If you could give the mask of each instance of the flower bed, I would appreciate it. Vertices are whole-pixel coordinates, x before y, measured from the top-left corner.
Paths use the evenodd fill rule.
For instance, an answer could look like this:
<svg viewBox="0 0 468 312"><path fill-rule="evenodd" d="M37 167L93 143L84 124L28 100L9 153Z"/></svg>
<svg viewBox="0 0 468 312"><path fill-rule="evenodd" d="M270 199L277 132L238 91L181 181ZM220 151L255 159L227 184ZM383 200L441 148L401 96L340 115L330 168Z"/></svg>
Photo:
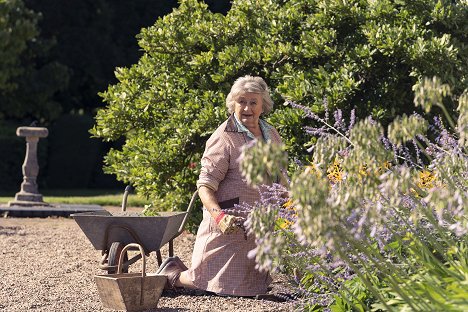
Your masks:
<svg viewBox="0 0 468 312"><path fill-rule="evenodd" d="M434 105L444 113L443 117L434 117L434 124L429 123L424 115L398 116L386 129L371 117L356 122L351 111L350 123L345 123L340 110L333 114L334 120L319 117L308 108L294 103L289 104L305 112L306 116L320 123L320 128L306 127L307 132L319 137L314 141L310 163L299 163L291 181L288 200L284 198L286 189L278 185L264 188L262 201L255 207L244 207L252 212L247 227L258 236L258 247L252 254L263 269L275 268L295 276L303 299L303 309L311 311L330 309L334 311L393 310L429 311L440 310L462 311L468 309L468 224L466 204L468 200L468 158L466 149L468 144L468 96L466 92L458 98L457 124L444 108L443 100L451 95L450 88L435 78L427 79L415 87L415 104L429 113ZM253 147L245 150L242 168L249 181L261 182L261 168L266 166L269 172L280 174L277 164L284 164L285 156L267 144L259 143Z"/></svg>

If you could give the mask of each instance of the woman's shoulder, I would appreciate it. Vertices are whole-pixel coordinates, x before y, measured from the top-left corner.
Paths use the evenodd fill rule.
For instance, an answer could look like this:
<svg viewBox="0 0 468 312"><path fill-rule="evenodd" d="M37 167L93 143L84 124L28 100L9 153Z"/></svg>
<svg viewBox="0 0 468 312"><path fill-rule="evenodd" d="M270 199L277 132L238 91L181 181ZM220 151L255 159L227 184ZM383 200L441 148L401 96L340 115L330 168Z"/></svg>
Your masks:
<svg viewBox="0 0 468 312"><path fill-rule="evenodd" d="M264 119L260 119L260 121L263 127L271 131L273 131L278 132L274 126L270 123Z"/></svg>
<svg viewBox="0 0 468 312"><path fill-rule="evenodd" d="M228 125L229 120L226 120L218 126L211 135L206 142L210 145L214 143L215 142L222 142L226 141L227 136L226 129Z"/></svg>
<svg viewBox="0 0 468 312"><path fill-rule="evenodd" d="M265 130L262 130L268 132L268 133L267 137L274 143L281 143L282 141L281 137L278 131L272 124L268 122L263 119L261 119L261 127Z"/></svg>
<svg viewBox="0 0 468 312"><path fill-rule="evenodd" d="M226 120L218 126L212 134L211 137L219 137L225 134L223 133L226 132L226 128L229 120Z"/></svg>

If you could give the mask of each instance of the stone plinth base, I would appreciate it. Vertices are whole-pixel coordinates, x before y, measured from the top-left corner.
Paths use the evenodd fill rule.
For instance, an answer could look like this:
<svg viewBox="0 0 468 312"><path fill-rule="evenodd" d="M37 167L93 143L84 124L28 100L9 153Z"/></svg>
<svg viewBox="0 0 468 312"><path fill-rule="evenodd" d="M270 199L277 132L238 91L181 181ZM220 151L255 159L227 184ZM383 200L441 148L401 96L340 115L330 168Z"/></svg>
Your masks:
<svg viewBox="0 0 468 312"><path fill-rule="evenodd" d="M26 207L37 207L50 206L50 204L45 202L28 201L14 200L16 201L12 201L8 202L8 206L11 207L17 206Z"/></svg>
<svg viewBox="0 0 468 312"><path fill-rule="evenodd" d="M68 217L72 214L82 212L103 211L104 209L99 205L82 205L60 204L48 204L44 205L29 206L11 205L0 205L0 216L9 217L42 217L57 216Z"/></svg>
<svg viewBox="0 0 468 312"><path fill-rule="evenodd" d="M30 205L36 205L34 204L40 205L45 204L43 205L47 205L49 204L43 202L43 195L36 193L20 192L15 195L15 200L11 202L8 204L12 203L12 205L20 205L22 206L29 205L28 203L32 203Z"/></svg>

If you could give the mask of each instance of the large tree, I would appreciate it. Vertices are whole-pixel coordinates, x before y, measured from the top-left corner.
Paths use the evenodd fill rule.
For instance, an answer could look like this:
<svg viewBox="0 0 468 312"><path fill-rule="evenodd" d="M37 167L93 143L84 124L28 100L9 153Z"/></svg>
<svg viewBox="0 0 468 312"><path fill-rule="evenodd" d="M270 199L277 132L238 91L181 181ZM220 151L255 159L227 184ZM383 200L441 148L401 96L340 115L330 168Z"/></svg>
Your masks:
<svg viewBox="0 0 468 312"><path fill-rule="evenodd" d="M44 62L40 59L47 51L51 43L40 39L38 25L41 15L27 8L21 0L0 0L0 7L0 121L7 119L20 119L24 118L37 119L43 118L47 119L51 116L56 116L60 111L54 104L49 101L51 95L66 84L66 69L56 62Z"/></svg>
<svg viewBox="0 0 468 312"><path fill-rule="evenodd" d="M24 0L29 7L43 14L39 27L41 28L41 37L49 40L53 40L57 43L49 52L48 59L59 62L67 67L69 72L69 86L54 95L53 99L59 103L65 113L83 111L87 114L93 115L96 108L103 104L97 94L111 83L115 83L114 70L116 66L125 66L135 63L141 55L135 39L141 28L151 25L157 17L169 13L176 4L175 0L165 1L137 0L133 1L117 0L84 0L68 2L53 0L36 1L32 0Z"/></svg>
<svg viewBox="0 0 468 312"><path fill-rule="evenodd" d="M126 138L122 150L111 150L107 157L107 171L116 174L119 179L135 186L139 192L152 198L159 209L182 208L188 201L188 197L195 187L199 161L204 148L204 143L216 126L226 118L225 98L235 78L246 74L259 75L265 78L272 90L276 108L268 120L278 127L287 145L290 157L300 157L308 140L302 133L303 121L299 112L283 104L286 98L309 107L315 112L324 111L324 104L330 108L341 108L348 112L355 107L359 115L371 114L385 124L396 115L412 110L412 87L421 77L436 75L453 86L455 96L461 93L467 82L467 33L468 17L466 1L406 0L397 1L331 0L260 0L235 0L226 16L212 13L204 3L193 0L181 0L178 8L170 14L158 19L153 26L143 29L137 39L144 53L137 63L127 68L116 68L117 82L101 94L108 107L98 112L93 134L109 141Z"/></svg>
<svg viewBox="0 0 468 312"><path fill-rule="evenodd" d="M4 166L0 166L0 176L6 177L0 186L0 190L5 190L8 186L16 188L17 182L11 180L10 170L21 173L21 158L12 155L24 155L24 145L12 145L11 140L15 139L15 131L18 126L28 125L36 119L41 126L49 127L50 135L46 141L40 144L41 149L48 143L45 164L41 168L38 181L41 186L68 185L61 180L71 182L76 180L85 181L65 174L64 166L82 167L83 176L88 176L90 172L96 172L89 183L79 186L87 187L99 185L103 187L113 187L107 182L102 186L103 181L113 181L100 174L103 154L109 144L96 144L97 139L85 138L90 126L88 122L93 116L97 107L102 106L102 102L97 93L116 81L113 73L116 66L126 66L137 62L142 53L138 48L135 36L144 27L151 25L157 17L169 13L177 4L176 0L166 1L138 0L131 1L121 0L105 0L68 2L53 0L1 0L0 5L0 150L8 151ZM46 160L63 159L65 150L88 147L88 156L98 154L95 165L79 157L71 164L61 161L50 162ZM64 135L70 131L83 133L85 137L71 140ZM74 129L70 129L70 118L81 121L74 124ZM60 130L57 125L65 127ZM48 182L42 183L44 177ZM76 115L71 118L68 114Z"/></svg>
<svg viewBox="0 0 468 312"><path fill-rule="evenodd" d="M20 58L22 53L27 49L28 42L32 41L38 33L37 26L38 15L32 11L26 8L21 0L0 0L0 87L0 91L4 92L16 88L13 79L22 73Z"/></svg>

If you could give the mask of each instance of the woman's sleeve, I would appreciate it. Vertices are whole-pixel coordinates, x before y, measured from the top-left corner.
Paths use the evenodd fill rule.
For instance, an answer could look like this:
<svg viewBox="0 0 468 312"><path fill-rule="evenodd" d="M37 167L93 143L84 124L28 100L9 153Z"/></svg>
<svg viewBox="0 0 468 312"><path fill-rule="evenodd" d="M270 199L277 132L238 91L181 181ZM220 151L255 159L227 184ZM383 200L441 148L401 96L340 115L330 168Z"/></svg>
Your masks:
<svg viewBox="0 0 468 312"><path fill-rule="evenodd" d="M272 127L271 126L271 130L270 134L272 137L272 142L276 144L282 144L282 139L279 133L276 128Z"/></svg>
<svg viewBox="0 0 468 312"><path fill-rule="evenodd" d="M197 187L206 186L214 191L218 190L219 183L223 180L229 168L230 158L230 150L229 146L223 137L215 132L211 138L207 141L205 151L202 157L201 164L201 171L197 183Z"/></svg>

